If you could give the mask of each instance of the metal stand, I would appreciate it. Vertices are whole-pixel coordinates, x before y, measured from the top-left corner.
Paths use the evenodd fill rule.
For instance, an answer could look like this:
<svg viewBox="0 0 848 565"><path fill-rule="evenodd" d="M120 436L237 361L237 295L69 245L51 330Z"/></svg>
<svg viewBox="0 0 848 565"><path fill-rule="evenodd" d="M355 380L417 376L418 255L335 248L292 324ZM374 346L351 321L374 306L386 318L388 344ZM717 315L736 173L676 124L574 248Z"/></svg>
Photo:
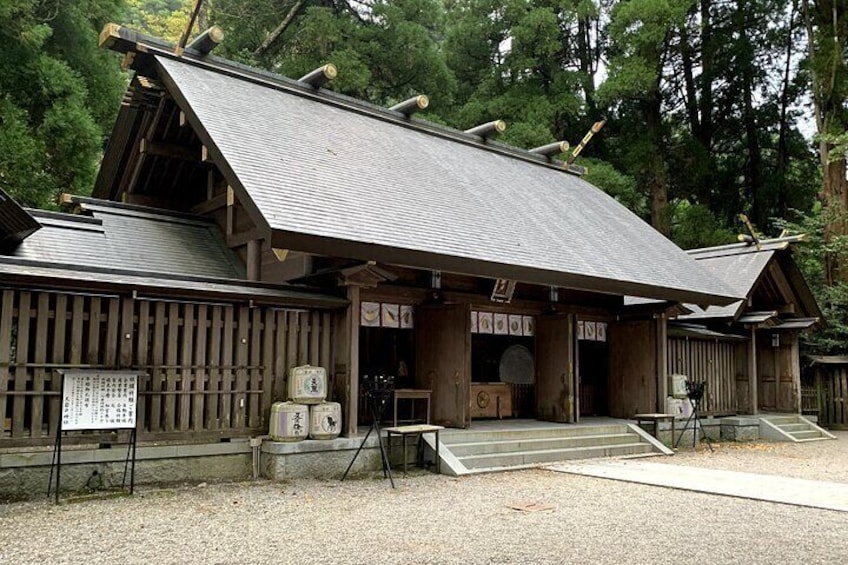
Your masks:
<svg viewBox="0 0 848 565"><path fill-rule="evenodd" d="M128 470L130 475L129 494L134 494L134 488L137 442L137 422L135 418L136 408L138 374L124 371L77 371L57 369L61 377L61 389L60 396L62 400L63 412L57 423L55 440L48 482L48 499L53 493L53 478L55 469L55 503L59 504L62 460L62 439L66 431L88 430L117 432L121 430L128 430L130 434L121 484L121 489L125 489ZM66 413L77 398L78 391L72 386L65 386L68 379L88 381L90 387L100 385L91 385L92 379L97 379L99 374L121 378L132 378L131 388L124 388L125 392L130 392L128 398L131 403L132 415L126 422L118 422L132 425L117 425L114 418L110 421L98 415L99 419L87 420L82 423L75 421L73 416ZM67 428L63 422L67 416L69 424ZM92 417L91 412L87 416Z"/></svg>
<svg viewBox="0 0 848 565"><path fill-rule="evenodd" d="M368 394L368 404L370 413L372 418L372 422L370 427L354 456L340 481L344 481L358 456L365 446L368 439L372 432L376 430L381 457L384 478L388 477L390 481L392 488L396 488L393 477L387 453L382 440L382 433L380 425L388 401L389 395L381 391L380 393L374 393Z"/></svg>
<svg viewBox="0 0 848 565"><path fill-rule="evenodd" d="M62 440L63 432L60 421L57 430L48 482L48 490L47 494L48 498L53 494L53 484L54 468L56 478L54 503L59 504L61 472L62 463L61 459L62 453ZM130 441L127 447L127 452L121 485L121 490L126 488L127 471L129 471L130 475L129 494L134 494L134 485L136 458L137 438L137 432L136 428L130 428Z"/></svg>
<svg viewBox="0 0 848 565"><path fill-rule="evenodd" d="M684 435L689 428L689 422L695 419L695 426L692 430L692 447L694 448L699 439L703 439L707 441L707 446L713 452L713 442L704 430L704 425L698 413L698 409L704 396L704 387L707 383L693 383L686 380L686 389L688 393L689 402L692 406L692 412L687 419L677 439L672 447L677 448ZM696 430L701 430L700 436L695 437Z"/></svg>

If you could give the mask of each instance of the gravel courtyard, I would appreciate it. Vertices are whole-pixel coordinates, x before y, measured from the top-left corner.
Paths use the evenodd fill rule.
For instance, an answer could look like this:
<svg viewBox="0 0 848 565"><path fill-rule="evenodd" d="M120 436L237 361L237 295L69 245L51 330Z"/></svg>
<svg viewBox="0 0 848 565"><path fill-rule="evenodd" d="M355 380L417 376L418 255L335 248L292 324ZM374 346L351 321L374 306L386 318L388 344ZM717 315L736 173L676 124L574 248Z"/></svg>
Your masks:
<svg viewBox="0 0 848 565"><path fill-rule="evenodd" d="M848 563L848 514L569 475L540 470L456 478L420 473L399 479L396 491L382 478L347 481L252 482L139 489L136 496L53 505L45 501L0 505L0 563L578 563ZM707 451L685 452L651 461L844 482L848 482L848 432L841 432L837 441L802 444L721 444L714 455ZM526 513L509 507L523 502L550 505L549 509Z"/></svg>

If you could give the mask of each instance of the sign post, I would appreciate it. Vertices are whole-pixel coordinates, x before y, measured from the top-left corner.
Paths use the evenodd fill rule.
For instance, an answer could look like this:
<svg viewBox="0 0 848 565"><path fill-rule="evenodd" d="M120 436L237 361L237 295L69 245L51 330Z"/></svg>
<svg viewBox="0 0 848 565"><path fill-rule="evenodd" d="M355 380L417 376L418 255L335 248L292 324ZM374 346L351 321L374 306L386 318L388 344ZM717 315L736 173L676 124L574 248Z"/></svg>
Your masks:
<svg viewBox="0 0 848 565"><path fill-rule="evenodd" d="M138 380L139 373L127 371L71 370L57 370L61 377L61 398L62 404L61 417L58 424L48 487L48 498L52 491L54 466L56 472L55 503L59 500L63 432L86 430L131 430L122 483L122 489L126 483L126 475L131 459L130 484L129 494L133 494L136 453Z"/></svg>

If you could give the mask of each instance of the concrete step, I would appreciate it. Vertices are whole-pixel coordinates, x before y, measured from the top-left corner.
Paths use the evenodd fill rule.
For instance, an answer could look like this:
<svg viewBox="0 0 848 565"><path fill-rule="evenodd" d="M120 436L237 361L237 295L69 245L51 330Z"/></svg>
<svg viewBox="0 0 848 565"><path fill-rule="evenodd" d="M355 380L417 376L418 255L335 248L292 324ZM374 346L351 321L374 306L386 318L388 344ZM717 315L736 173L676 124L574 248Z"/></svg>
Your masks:
<svg viewBox="0 0 848 565"><path fill-rule="evenodd" d="M788 415L784 416L763 416L763 419L767 420L775 425L780 426L790 424L795 424L799 421L797 415Z"/></svg>
<svg viewBox="0 0 848 565"><path fill-rule="evenodd" d="M467 430L455 431L447 430L441 433L441 440L443 444L448 445L459 443L466 443L513 440L530 439L575 437L596 435L617 434L628 433L627 425L615 424L596 426L561 426L530 428L520 428L500 430Z"/></svg>
<svg viewBox="0 0 848 565"><path fill-rule="evenodd" d="M607 446L594 446L518 452L498 454L487 454L458 457L459 461L469 470L488 468L498 468L502 470L506 468L514 468L569 460L644 454L652 452L654 447L646 443L629 443Z"/></svg>
<svg viewBox="0 0 848 565"><path fill-rule="evenodd" d="M602 446L625 444L632 443L639 440L634 434L626 433L616 434L590 435L567 437L543 438L529 438L472 442L454 443L449 445L450 450L459 458L472 455L519 452L524 451L564 449L575 447Z"/></svg>
<svg viewBox="0 0 848 565"><path fill-rule="evenodd" d="M822 437L820 433L816 430L812 430L806 429L807 430L796 431L789 433L793 438L797 440L806 440L820 438Z"/></svg>
<svg viewBox="0 0 848 565"><path fill-rule="evenodd" d="M805 431L809 430L809 426L804 423L793 423L789 424L777 424L780 429L788 433L793 434L796 432Z"/></svg>

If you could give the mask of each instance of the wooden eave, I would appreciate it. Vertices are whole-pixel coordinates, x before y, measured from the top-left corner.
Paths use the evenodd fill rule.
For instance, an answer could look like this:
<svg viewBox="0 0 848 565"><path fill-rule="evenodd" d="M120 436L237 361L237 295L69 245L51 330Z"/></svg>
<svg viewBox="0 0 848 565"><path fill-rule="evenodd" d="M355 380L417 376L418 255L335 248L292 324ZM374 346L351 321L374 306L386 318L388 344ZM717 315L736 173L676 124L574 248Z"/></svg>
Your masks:
<svg viewBox="0 0 848 565"><path fill-rule="evenodd" d="M67 265L0 257L0 278L8 285L40 286L75 291L106 293L121 293L174 299L208 301L213 300L244 302L263 304L285 308L307 308L336 309L346 307L348 303L346 299L328 294L323 291L308 287L297 287L256 283L242 280L218 279L137 272L105 268L72 268Z"/></svg>

